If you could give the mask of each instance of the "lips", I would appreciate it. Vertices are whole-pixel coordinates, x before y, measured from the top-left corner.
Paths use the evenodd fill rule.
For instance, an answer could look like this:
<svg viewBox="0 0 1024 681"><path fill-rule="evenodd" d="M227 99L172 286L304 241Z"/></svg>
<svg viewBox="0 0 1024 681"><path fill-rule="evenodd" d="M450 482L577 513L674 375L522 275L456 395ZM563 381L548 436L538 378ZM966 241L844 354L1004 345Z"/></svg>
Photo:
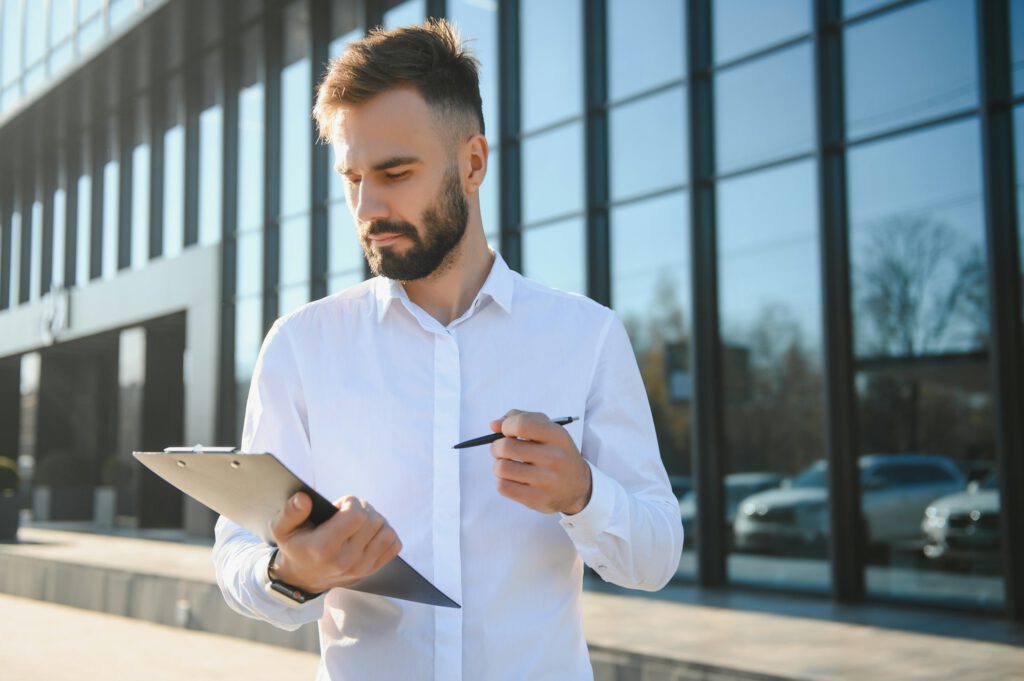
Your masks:
<svg viewBox="0 0 1024 681"><path fill-rule="evenodd" d="M375 235L371 235L367 237L369 241L375 245L385 245L390 243L405 235L397 234L377 234Z"/></svg>

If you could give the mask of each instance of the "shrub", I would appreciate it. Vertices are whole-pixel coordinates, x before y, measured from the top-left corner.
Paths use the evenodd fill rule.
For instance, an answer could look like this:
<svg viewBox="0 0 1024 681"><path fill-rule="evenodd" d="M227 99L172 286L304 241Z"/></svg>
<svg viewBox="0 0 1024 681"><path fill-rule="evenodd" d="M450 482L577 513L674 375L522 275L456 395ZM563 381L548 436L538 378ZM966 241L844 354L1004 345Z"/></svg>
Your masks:
<svg viewBox="0 0 1024 681"><path fill-rule="evenodd" d="M9 458L0 456L0 493L7 492L17 492L20 479L16 462Z"/></svg>

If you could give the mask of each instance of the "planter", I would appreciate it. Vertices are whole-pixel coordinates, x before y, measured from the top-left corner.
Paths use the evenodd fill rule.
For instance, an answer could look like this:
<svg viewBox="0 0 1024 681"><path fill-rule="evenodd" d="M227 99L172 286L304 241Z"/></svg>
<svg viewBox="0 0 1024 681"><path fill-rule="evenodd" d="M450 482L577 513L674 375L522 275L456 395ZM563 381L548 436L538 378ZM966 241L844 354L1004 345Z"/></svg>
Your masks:
<svg viewBox="0 0 1024 681"><path fill-rule="evenodd" d="M13 542L17 541L17 533L19 525L20 507L20 499L15 493L0 493L0 542Z"/></svg>

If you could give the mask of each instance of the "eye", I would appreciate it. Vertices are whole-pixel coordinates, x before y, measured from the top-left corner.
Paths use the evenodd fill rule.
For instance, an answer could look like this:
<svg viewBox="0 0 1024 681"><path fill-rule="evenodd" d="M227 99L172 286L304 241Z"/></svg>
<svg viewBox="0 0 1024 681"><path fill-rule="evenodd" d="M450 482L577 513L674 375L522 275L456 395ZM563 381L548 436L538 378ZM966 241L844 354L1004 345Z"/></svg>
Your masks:
<svg viewBox="0 0 1024 681"><path fill-rule="evenodd" d="M409 170L399 172L395 173L385 173L386 178L391 181L395 181L400 180L406 178L409 174Z"/></svg>
<svg viewBox="0 0 1024 681"><path fill-rule="evenodd" d="M359 184L360 178L356 176L352 175L348 175L344 177L348 185L354 185L352 186Z"/></svg>

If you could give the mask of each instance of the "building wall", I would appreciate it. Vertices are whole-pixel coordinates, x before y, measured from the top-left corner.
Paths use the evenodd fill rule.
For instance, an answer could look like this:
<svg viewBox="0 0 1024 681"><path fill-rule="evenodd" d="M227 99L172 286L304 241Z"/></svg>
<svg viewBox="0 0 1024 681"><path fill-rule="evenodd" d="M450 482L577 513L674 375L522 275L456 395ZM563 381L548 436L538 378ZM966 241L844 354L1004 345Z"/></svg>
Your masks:
<svg viewBox="0 0 1024 681"><path fill-rule="evenodd" d="M822 593L844 601L895 599L1024 615L1024 568L1024 507L991 503L1023 484L1021 245L1016 164L1024 157L1024 2L1016 0L788 0L783 4L748 0L564 0L436 1L278 0L220 3L175 0L153 6L135 4L135 21L47 90L23 70L9 77L10 40L0 55L6 95L0 101L0 219L0 328L14 335L54 282L72 287L73 296L215 247L220 280L206 298L218 316L218 349L202 361L217 374L215 438L236 442L250 376L263 334L277 317L367 276L341 183L308 115L323 64L372 25L398 26L442 14L455 21L479 57L490 163L481 198L485 232L510 264L530 277L613 306L627 325L649 393L663 458L678 487L688 540L678 579L703 584L777 588ZM985 519L963 521L976 547L962 556L924 556L926 507L953 493ZM32 20L17 1L3 0L0 32ZM876 472L865 455L912 454L908 465ZM968 480L996 487L966 495ZM189 323L189 340L213 330ZM937 519L955 502L947 499L930 512ZM113 15L115 3L98 3L101 18ZM927 462L956 467L946 478Z"/></svg>

